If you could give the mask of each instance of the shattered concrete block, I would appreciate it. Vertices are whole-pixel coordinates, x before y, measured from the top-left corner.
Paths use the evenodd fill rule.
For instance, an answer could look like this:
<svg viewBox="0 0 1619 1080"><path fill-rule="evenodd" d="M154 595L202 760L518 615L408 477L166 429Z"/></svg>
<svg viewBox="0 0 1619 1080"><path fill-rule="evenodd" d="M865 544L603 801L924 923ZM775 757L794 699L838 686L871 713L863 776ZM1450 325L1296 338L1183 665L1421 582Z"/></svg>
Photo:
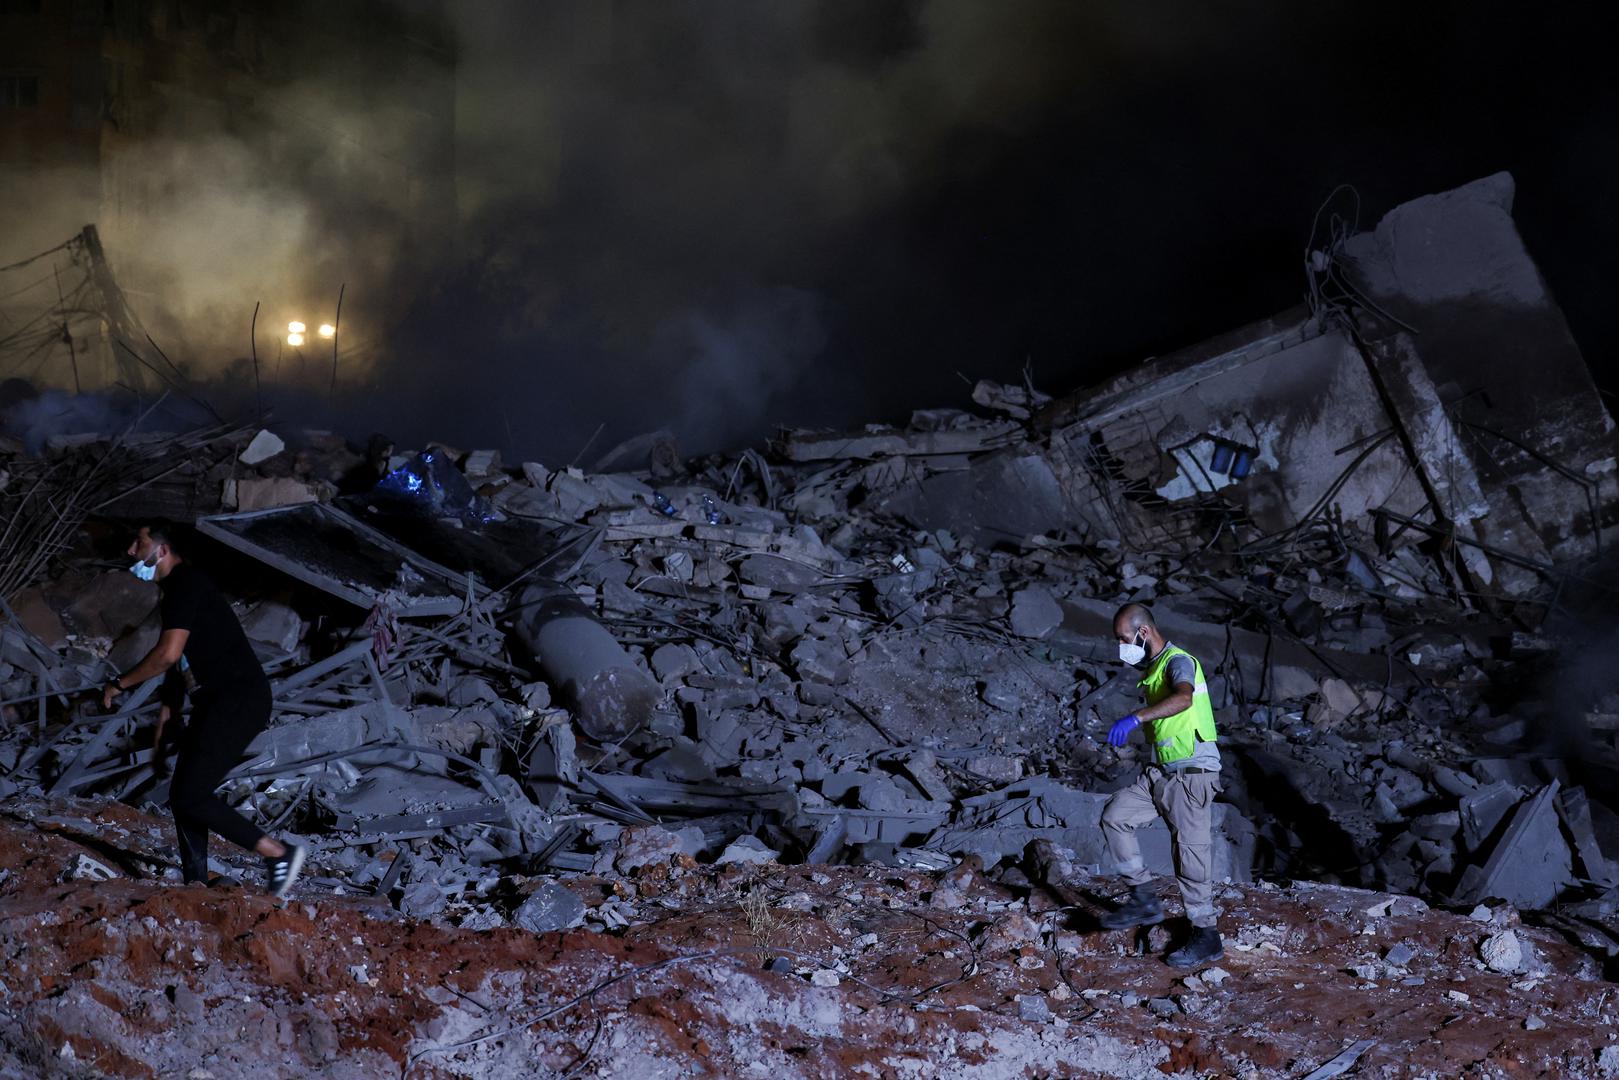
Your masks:
<svg viewBox="0 0 1619 1080"><path fill-rule="evenodd" d="M1480 955L1485 964L1490 970L1508 974L1518 972L1523 966L1524 959L1522 945L1516 934L1510 930L1505 930L1486 938L1480 948Z"/></svg>
<svg viewBox="0 0 1619 1080"><path fill-rule="evenodd" d="M430 918L443 910L448 903L443 888L434 881L415 881L405 889L400 901L399 908L401 912L413 918L424 919Z"/></svg>
<svg viewBox="0 0 1619 1080"><path fill-rule="evenodd" d="M652 654L649 663L654 673L661 682L667 682L702 670L702 662L693 648L685 644L668 643L659 646Z"/></svg>
<svg viewBox="0 0 1619 1080"><path fill-rule="evenodd" d="M1026 994L1017 996L1019 1018L1024 1021L1035 1023L1049 1023L1053 1018L1045 994Z"/></svg>
<svg viewBox="0 0 1619 1080"><path fill-rule="evenodd" d="M1385 954L1384 961L1391 966L1405 968L1415 956L1415 950L1408 944L1401 942L1391 947Z"/></svg>
<svg viewBox="0 0 1619 1080"><path fill-rule="evenodd" d="M250 639L273 645L282 653L289 653L296 649L303 630L303 621L290 606L272 600L267 600L259 603L241 619L243 630Z"/></svg>
<svg viewBox="0 0 1619 1080"><path fill-rule="evenodd" d="M1458 809L1464 846L1470 851L1477 851L1488 838L1493 835L1503 819L1523 798L1522 790L1505 782L1497 781L1462 798Z"/></svg>
<svg viewBox="0 0 1619 1080"><path fill-rule="evenodd" d="M1555 780L1516 808L1507 827L1482 867L1470 866L1462 874L1455 897L1457 903L1470 903L1489 897L1498 897L1520 908L1531 909L1548 906L1572 880L1572 856L1562 837L1554 801L1560 785Z"/></svg>
<svg viewBox="0 0 1619 1080"><path fill-rule="evenodd" d="M1336 678L1328 678L1321 681L1320 690L1322 700L1332 712L1341 717L1347 717L1362 707L1362 699L1344 680Z"/></svg>
<svg viewBox="0 0 1619 1080"><path fill-rule="evenodd" d="M1604 855L1598 843L1592 820L1590 804L1583 788L1574 787L1563 790L1557 799L1557 807L1565 828L1573 841L1574 850L1585 878L1601 887L1609 887L1619 881L1619 870Z"/></svg>
<svg viewBox="0 0 1619 1080"><path fill-rule="evenodd" d="M892 778L885 775L863 777L857 788L857 800L860 808L876 811L899 811L904 809L907 801L904 794Z"/></svg>
<svg viewBox="0 0 1619 1080"><path fill-rule="evenodd" d="M819 569L775 555L759 554L744 558L737 568L737 573L742 581L780 593L797 594L808 590L823 580L824 575Z"/></svg>
<svg viewBox="0 0 1619 1080"><path fill-rule="evenodd" d="M1030 586L1015 593L1009 618L1012 632L1020 637L1031 638L1043 638L1063 623L1063 610L1049 590L1041 586Z"/></svg>
<svg viewBox="0 0 1619 1080"><path fill-rule="evenodd" d="M829 686L837 686L848 682L853 673L853 669L840 643L821 638L804 638L793 650L790 657L801 679ZM816 704L805 697L805 704Z"/></svg>
<svg viewBox="0 0 1619 1080"><path fill-rule="evenodd" d="M990 680L986 679L980 689L980 697L987 705L1009 712L1016 712L1023 701L1022 696L1008 681L996 679Z"/></svg>
<svg viewBox="0 0 1619 1080"><path fill-rule="evenodd" d="M1458 799L1464 798L1478 790L1479 784L1475 779L1446 766L1441 765L1433 767L1432 780L1440 790Z"/></svg>
<svg viewBox="0 0 1619 1080"><path fill-rule="evenodd" d="M730 843L715 861L715 865L728 865L733 864L756 865L777 861L781 853L770 848L754 836L745 835Z"/></svg>
<svg viewBox="0 0 1619 1080"><path fill-rule="evenodd" d="M235 480L236 508L240 513L282 506L321 502L321 492L313 484L290 477L259 478L255 477L246 477Z"/></svg>
<svg viewBox="0 0 1619 1080"><path fill-rule="evenodd" d="M541 712L550 708L552 702L550 686L542 680L523 684L518 690L518 694L524 706L535 712Z"/></svg>
<svg viewBox="0 0 1619 1080"><path fill-rule="evenodd" d="M566 930L584 923L585 905L575 892L557 883L549 882L543 884L526 898L511 915L513 924L532 933L542 934Z"/></svg>
<svg viewBox="0 0 1619 1080"><path fill-rule="evenodd" d="M501 473L503 468L499 449L486 449L469 452L461 464L463 473L470 478L479 479L491 477Z"/></svg>
<svg viewBox="0 0 1619 1080"><path fill-rule="evenodd" d="M468 674L452 678L444 688L444 700L449 706L464 707L480 703L498 702L501 698L492 685L484 678Z"/></svg>
<svg viewBox="0 0 1619 1080"><path fill-rule="evenodd" d="M1008 784L1017 782L1023 776L1023 763L1021 758L999 755L982 755L969 759L966 766L969 771L995 783Z"/></svg>
<svg viewBox="0 0 1619 1080"><path fill-rule="evenodd" d="M239 459L243 465L255 466L282 452L286 448L283 440L267 429L261 429L241 452Z"/></svg>
<svg viewBox="0 0 1619 1080"><path fill-rule="evenodd" d="M948 801L953 797L952 792L938 766L936 755L930 750L923 749L912 752L902 763L906 773L928 799L938 801Z"/></svg>
<svg viewBox="0 0 1619 1080"><path fill-rule="evenodd" d="M627 874L642 867L666 861L681 854L691 854L686 849L687 845L681 837L661 826L654 825L627 829L620 838L620 847L614 859L614 866L621 873Z"/></svg>

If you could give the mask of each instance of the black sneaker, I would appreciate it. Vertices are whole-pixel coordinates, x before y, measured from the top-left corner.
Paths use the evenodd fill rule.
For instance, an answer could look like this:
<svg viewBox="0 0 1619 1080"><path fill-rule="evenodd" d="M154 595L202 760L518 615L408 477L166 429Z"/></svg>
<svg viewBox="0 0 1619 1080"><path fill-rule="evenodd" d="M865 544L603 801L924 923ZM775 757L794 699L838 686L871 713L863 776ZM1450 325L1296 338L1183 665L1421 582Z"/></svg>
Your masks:
<svg viewBox="0 0 1619 1080"><path fill-rule="evenodd" d="M1165 916L1156 894L1150 884L1133 887L1129 898L1113 910L1102 914L1098 920L1105 929L1115 930L1156 924L1163 921Z"/></svg>
<svg viewBox="0 0 1619 1080"><path fill-rule="evenodd" d="M284 855L276 858L266 858L267 880L267 890L278 898L284 897L298 878L305 856L305 850L302 846L288 844Z"/></svg>
<svg viewBox="0 0 1619 1080"><path fill-rule="evenodd" d="M1190 938L1182 947L1166 955L1166 961L1170 966L1183 969L1194 967L1223 958L1223 944L1219 932L1214 927L1194 927Z"/></svg>

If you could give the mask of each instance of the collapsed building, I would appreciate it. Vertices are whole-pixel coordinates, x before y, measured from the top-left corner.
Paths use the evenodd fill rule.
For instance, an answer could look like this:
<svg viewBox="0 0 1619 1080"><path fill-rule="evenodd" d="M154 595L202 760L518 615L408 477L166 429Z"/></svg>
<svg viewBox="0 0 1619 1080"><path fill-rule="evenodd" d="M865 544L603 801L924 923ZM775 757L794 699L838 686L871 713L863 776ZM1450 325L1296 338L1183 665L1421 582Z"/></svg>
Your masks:
<svg viewBox="0 0 1619 1080"><path fill-rule="evenodd" d="M11 820L82 846L56 874L70 883L177 879L147 725L158 703L138 692L109 717L82 697L156 641L155 589L122 571L117 523L155 514L194 522L274 684L274 718L224 788L243 813L309 841L308 900L364 897L370 913L467 934L635 933L700 909L732 905L769 973L824 988L846 980L917 1011L995 967L1010 1023L1038 1026L1026 1044L978 1031L1018 1071L1064 1051L1076 1075L1142 1075L1198 1066L1281 1076L1300 1063L1403 1061L1397 1015L1415 1007L1389 998L1382 1036L1327 1052L1301 1028L1283 1060L1260 1050L1263 1004L1211 1004L1226 976L1153 994L1073 985L1114 955L1064 921L1108 882L1098 818L1108 793L1136 775L1142 752L1106 745L1107 724L1137 702L1135 678L1116 663L1111 616L1123 601L1148 601L1174 640L1201 657L1232 759L1217 817L1217 867L1241 956L1287 953L1276 883L1318 922L1399 920L1434 968L1420 976L1410 948L1347 963L1361 983L1439 994L1466 965L1520 980L1478 1014L1502 1051L1577 1075L1619 1062L1589 1031L1613 1008L1604 993L1527 1044L1511 1001L1541 1003L1540 1029L1619 953L1619 817L1607 801L1617 707L1594 691L1570 727L1540 693L1572 625L1603 599L1602 544L1618 495L1613 427L1565 323L1511 222L1512 180L1503 174L1398 207L1367 234L1336 226L1306 257L1308 304L1063 398L983 382L972 396L983 411L920 410L905 427L786 433L765 449L684 461L666 432L631 440L585 471L437 445L372 461L335 435L224 424L178 436L71 437L5 447L0 782ZM437 1015L364 1047L343 1032L299 1050L312 1063L370 1054L452 1075L495 1075L578 1031L528 1032L482 993L476 1016L446 996ZM160 1068L176 1051L78 1006L71 1025L47 1006L62 975L35 975L10 988L32 1039ZM912 981L880 940L887 922L827 912L876 900L960 941L932 949L960 970ZM780 911L860 930L849 943L783 941ZM645 1029L627 1043L578 1050L625 1069L664 1038ZM838 1070L736 1042L723 1053L822 1076ZM1106 1046L1068 1031L1074 1010L1109 1019ZM1150 865L1173 871L1163 825L1143 831ZM1129 1036L1140 1015L1206 1034ZM902 1073L871 1031L865 1063ZM21 890L38 872L34 856L0 878ZM218 872L241 875L235 853L216 851Z"/></svg>

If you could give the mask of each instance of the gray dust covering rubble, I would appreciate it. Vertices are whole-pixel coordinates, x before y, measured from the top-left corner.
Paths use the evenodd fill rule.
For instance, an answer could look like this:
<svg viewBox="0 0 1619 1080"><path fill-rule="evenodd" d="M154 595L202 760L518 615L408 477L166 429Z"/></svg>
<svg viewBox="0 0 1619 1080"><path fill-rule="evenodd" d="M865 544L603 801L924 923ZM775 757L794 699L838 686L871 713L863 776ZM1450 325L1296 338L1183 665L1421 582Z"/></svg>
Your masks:
<svg viewBox="0 0 1619 1080"><path fill-rule="evenodd" d="M226 784L229 800L263 825L308 839L310 892L356 895L446 928L625 931L661 915L672 901L632 882L674 866L844 863L1078 886L1109 872L1098 823L1103 803L1145 764L1143 746L1108 747L1107 728L1137 705L1136 675L1117 662L1110 620L1120 603L1146 601L1169 638L1203 660L1226 761L1216 819L1217 875L1230 885L1291 878L1422 898L1431 905L1510 905L1612 964L1619 947L1619 820L1611 803L1619 691L1566 672L1581 611L1609 596L1599 565L1619 494L1612 422L1511 220L1512 179L1502 174L1400 207L1368 234L1336 230L1309 253L1310 304L1066 397L980 383L973 412L937 408L855 432L785 431L770 446L682 462L662 432L608 453L609 471L500 462L498 453L435 445L393 455L376 484L338 495L365 457L332 434L224 426L179 436L0 444L5 622L0 632L0 794L11 800L97 796L162 813L167 794L148 745L156 698L136 692L110 717L82 694L134 662L155 638L155 588L125 574L117 526L155 512L195 523L274 684L274 718ZM1484 944L1483 964L1511 971L1533 962L1508 929ZM625 882L607 902L584 905L566 884L580 877ZM1142 831L1149 865L1172 874L1170 839L1161 823ZM177 879L172 853L150 858L148 873ZM1031 1023L1050 1017L1042 997L1018 1006ZM216 847L222 869L251 861Z"/></svg>

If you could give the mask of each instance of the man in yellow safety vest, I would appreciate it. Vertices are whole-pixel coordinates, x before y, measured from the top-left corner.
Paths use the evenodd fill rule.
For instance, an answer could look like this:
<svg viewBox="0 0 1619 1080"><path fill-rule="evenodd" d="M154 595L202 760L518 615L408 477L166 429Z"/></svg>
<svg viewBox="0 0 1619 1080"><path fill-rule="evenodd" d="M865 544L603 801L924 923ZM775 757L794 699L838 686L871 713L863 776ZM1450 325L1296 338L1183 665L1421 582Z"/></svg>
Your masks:
<svg viewBox="0 0 1619 1080"><path fill-rule="evenodd" d="M1140 778L1108 799L1100 821L1112 859L1131 888L1130 897L1100 918L1104 928L1121 929L1162 922L1164 914L1134 831L1162 815L1173 840L1178 884L1192 931L1188 941L1165 958L1170 965L1186 969L1221 958L1223 951L1212 894L1212 818L1221 765L1213 712L1202 667L1196 658L1164 638L1145 605L1131 603L1119 609L1113 622L1121 660L1144 671L1139 683L1146 705L1111 726L1109 743L1122 747L1136 726L1144 729L1155 754Z"/></svg>

